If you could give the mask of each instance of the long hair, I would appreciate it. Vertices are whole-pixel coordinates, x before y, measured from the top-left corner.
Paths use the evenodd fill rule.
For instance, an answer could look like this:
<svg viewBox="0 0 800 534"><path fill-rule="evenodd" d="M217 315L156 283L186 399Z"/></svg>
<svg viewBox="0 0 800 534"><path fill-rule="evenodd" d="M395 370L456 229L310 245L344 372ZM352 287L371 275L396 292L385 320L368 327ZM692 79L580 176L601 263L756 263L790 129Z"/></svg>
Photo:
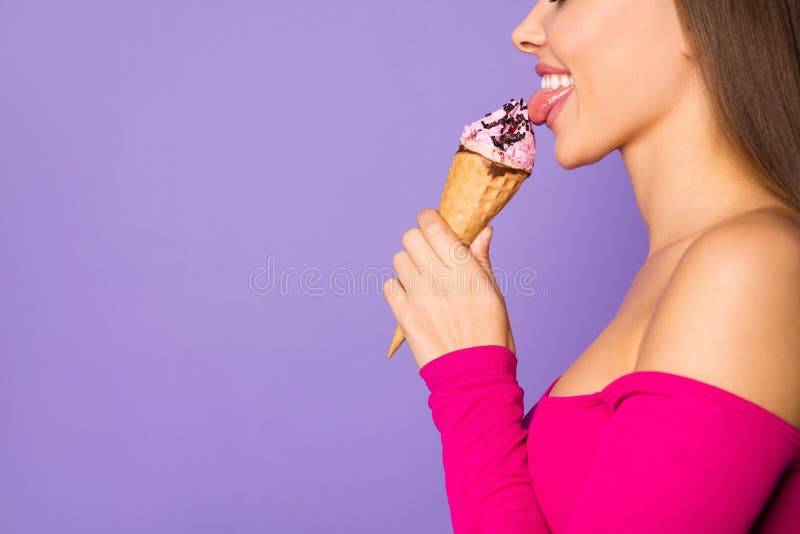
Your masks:
<svg viewBox="0 0 800 534"><path fill-rule="evenodd" d="M796 0L771 0L763 2L748 0L674 0L678 15L692 47L702 80L708 94L717 132L749 168L756 180L800 214L800 2Z"/></svg>

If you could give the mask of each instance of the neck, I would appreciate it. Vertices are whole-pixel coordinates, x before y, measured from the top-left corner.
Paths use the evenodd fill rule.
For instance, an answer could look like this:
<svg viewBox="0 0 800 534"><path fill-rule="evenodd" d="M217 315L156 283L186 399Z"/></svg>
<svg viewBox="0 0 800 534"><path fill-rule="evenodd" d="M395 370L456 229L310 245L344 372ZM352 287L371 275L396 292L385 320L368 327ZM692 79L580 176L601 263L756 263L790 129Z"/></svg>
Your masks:
<svg viewBox="0 0 800 534"><path fill-rule="evenodd" d="M684 97L676 108L639 134L635 140L619 148L630 176L636 200L648 230L649 240L648 259L666 249L687 241L709 227L743 212L769 206L782 206L780 199L755 182L745 164L734 156L723 140L712 132L709 110L705 109L697 85L691 85Z"/></svg>

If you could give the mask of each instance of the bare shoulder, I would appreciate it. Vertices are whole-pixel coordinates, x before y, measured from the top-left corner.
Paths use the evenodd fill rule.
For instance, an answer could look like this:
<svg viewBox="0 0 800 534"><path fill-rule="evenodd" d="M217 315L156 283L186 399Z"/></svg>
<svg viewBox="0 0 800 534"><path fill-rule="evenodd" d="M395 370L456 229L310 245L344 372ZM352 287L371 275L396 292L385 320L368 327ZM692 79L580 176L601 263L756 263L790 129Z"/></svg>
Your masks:
<svg viewBox="0 0 800 534"><path fill-rule="evenodd" d="M656 370L686 376L720 387L755 403L800 429L800 221L775 210L757 210L735 218L705 232L689 246L675 269L644 334L635 370Z"/></svg>

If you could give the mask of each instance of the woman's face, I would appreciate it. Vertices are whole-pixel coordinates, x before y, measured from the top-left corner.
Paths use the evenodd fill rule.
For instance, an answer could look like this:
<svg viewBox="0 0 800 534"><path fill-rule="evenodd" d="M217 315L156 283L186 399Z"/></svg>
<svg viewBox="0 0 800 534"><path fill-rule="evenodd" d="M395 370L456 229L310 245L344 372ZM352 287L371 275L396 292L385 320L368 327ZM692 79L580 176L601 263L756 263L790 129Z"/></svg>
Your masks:
<svg viewBox="0 0 800 534"><path fill-rule="evenodd" d="M647 134L666 120L693 81L693 62L672 0L539 0L528 15L511 34L514 45L520 50L537 56L540 62L570 71L575 84L552 128L556 141L556 158L561 166L569 169L598 161L611 151ZM535 90L540 90L537 77Z"/></svg>

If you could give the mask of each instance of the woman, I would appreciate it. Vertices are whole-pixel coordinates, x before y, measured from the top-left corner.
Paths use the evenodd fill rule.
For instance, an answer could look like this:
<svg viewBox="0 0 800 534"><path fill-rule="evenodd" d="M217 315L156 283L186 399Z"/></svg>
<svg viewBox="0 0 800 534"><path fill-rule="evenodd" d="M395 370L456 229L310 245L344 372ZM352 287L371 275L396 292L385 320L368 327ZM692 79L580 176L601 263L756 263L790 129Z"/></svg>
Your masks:
<svg viewBox="0 0 800 534"><path fill-rule="evenodd" d="M649 236L649 252L616 316L581 356L546 390L529 414L523 419L523 393L516 380L516 357L505 305L492 276L488 253L492 230L489 226L467 249L432 208L418 214L419 227L405 232L394 265L398 278L387 281L384 293L430 390L429 405L442 440L447 492L455 532L681 533L800 532L800 90L800 4L796 1L694 0L540 0L511 36L516 47L557 71L570 72L564 86L574 85L552 127L558 164L569 169L597 161L616 148L622 153ZM465 268L471 290L442 292L431 287L433 267L441 285ZM404 291L414 273L424 278L412 293ZM530 108L531 120L540 124L544 118Z"/></svg>

